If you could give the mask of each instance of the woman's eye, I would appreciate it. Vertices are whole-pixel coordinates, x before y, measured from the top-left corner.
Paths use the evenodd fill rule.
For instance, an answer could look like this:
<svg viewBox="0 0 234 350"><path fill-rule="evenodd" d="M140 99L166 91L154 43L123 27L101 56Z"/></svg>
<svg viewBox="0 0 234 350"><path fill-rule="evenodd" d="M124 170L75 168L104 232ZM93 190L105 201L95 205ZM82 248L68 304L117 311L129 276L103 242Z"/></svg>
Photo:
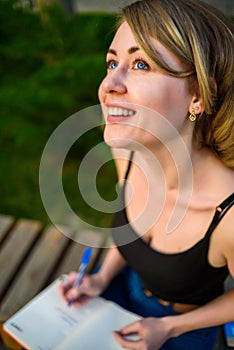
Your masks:
<svg viewBox="0 0 234 350"><path fill-rule="evenodd" d="M149 65L145 62L142 60L139 60L135 61L133 65L134 69L144 70L148 70L149 69Z"/></svg>
<svg viewBox="0 0 234 350"><path fill-rule="evenodd" d="M107 68L109 69L113 69L117 68L118 65L116 61L112 60L111 60L107 62Z"/></svg>

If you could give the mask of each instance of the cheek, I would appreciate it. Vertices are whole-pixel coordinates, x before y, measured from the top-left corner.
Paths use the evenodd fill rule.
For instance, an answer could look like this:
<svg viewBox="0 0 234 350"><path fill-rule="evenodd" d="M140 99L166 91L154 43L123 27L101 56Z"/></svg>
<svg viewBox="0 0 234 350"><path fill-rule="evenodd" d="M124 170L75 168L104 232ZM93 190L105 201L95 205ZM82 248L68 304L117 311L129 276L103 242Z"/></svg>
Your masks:
<svg viewBox="0 0 234 350"><path fill-rule="evenodd" d="M144 93L144 97L147 105L150 108L161 114L165 118L172 121L179 117L182 118L187 116L188 110L191 97L188 92L185 84L183 81L176 79L170 79L169 76L167 81L163 81L151 86L151 91L148 95Z"/></svg>

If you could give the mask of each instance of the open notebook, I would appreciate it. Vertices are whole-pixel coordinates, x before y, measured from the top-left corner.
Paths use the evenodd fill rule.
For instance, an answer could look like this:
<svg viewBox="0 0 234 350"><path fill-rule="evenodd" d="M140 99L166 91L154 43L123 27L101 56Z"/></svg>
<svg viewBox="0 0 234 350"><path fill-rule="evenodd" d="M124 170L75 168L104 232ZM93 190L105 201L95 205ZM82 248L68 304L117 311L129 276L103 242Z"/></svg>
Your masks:
<svg viewBox="0 0 234 350"><path fill-rule="evenodd" d="M114 303L98 297L88 299L82 306L73 305L69 307L59 294L58 290L59 278L35 297L27 304L3 324L4 330L22 346L27 349L34 350L94 350L98 349L105 350L118 350L122 349L115 340L112 333L113 330L118 330L125 325L140 319L138 315L131 313Z"/></svg>

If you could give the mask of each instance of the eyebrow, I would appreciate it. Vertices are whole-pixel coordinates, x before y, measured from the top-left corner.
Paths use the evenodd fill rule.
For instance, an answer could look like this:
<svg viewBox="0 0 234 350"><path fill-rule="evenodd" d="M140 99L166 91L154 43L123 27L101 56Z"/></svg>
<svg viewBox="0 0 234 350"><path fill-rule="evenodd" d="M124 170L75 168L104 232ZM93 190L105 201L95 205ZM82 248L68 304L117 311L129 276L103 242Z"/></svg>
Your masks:
<svg viewBox="0 0 234 350"><path fill-rule="evenodd" d="M128 50L128 53L131 54L136 53L134 52L139 51L139 47L135 46L132 47L131 46ZM117 51L113 49L108 49L107 53L112 54L116 56L117 56Z"/></svg>

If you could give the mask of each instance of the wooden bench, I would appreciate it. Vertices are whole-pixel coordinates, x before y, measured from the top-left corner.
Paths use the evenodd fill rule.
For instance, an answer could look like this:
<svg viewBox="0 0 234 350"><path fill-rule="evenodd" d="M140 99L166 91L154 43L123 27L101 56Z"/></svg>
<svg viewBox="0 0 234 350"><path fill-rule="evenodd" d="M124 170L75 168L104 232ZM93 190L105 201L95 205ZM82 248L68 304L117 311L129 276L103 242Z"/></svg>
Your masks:
<svg viewBox="0 0 234 350"><path fill-rule="evenodd" d="M0 325L57 277L72 270L77 270L81 257L86 246L77 243L77 241L84 242L84 234L85 236L85 242L90 243L90 246L99 247L93 249L90 261L88 267L88 273L96 266L103 253L107 250L102 248L105 243L105 237L99 232L87 231L83 231L75 233L76 242L66 236L52 225L45 227L38 221L23 219L16 220L12 217L8 216L0 215ZM5 343L9 349L16 348L9 340L1 330L0 343Z"/></svg>

